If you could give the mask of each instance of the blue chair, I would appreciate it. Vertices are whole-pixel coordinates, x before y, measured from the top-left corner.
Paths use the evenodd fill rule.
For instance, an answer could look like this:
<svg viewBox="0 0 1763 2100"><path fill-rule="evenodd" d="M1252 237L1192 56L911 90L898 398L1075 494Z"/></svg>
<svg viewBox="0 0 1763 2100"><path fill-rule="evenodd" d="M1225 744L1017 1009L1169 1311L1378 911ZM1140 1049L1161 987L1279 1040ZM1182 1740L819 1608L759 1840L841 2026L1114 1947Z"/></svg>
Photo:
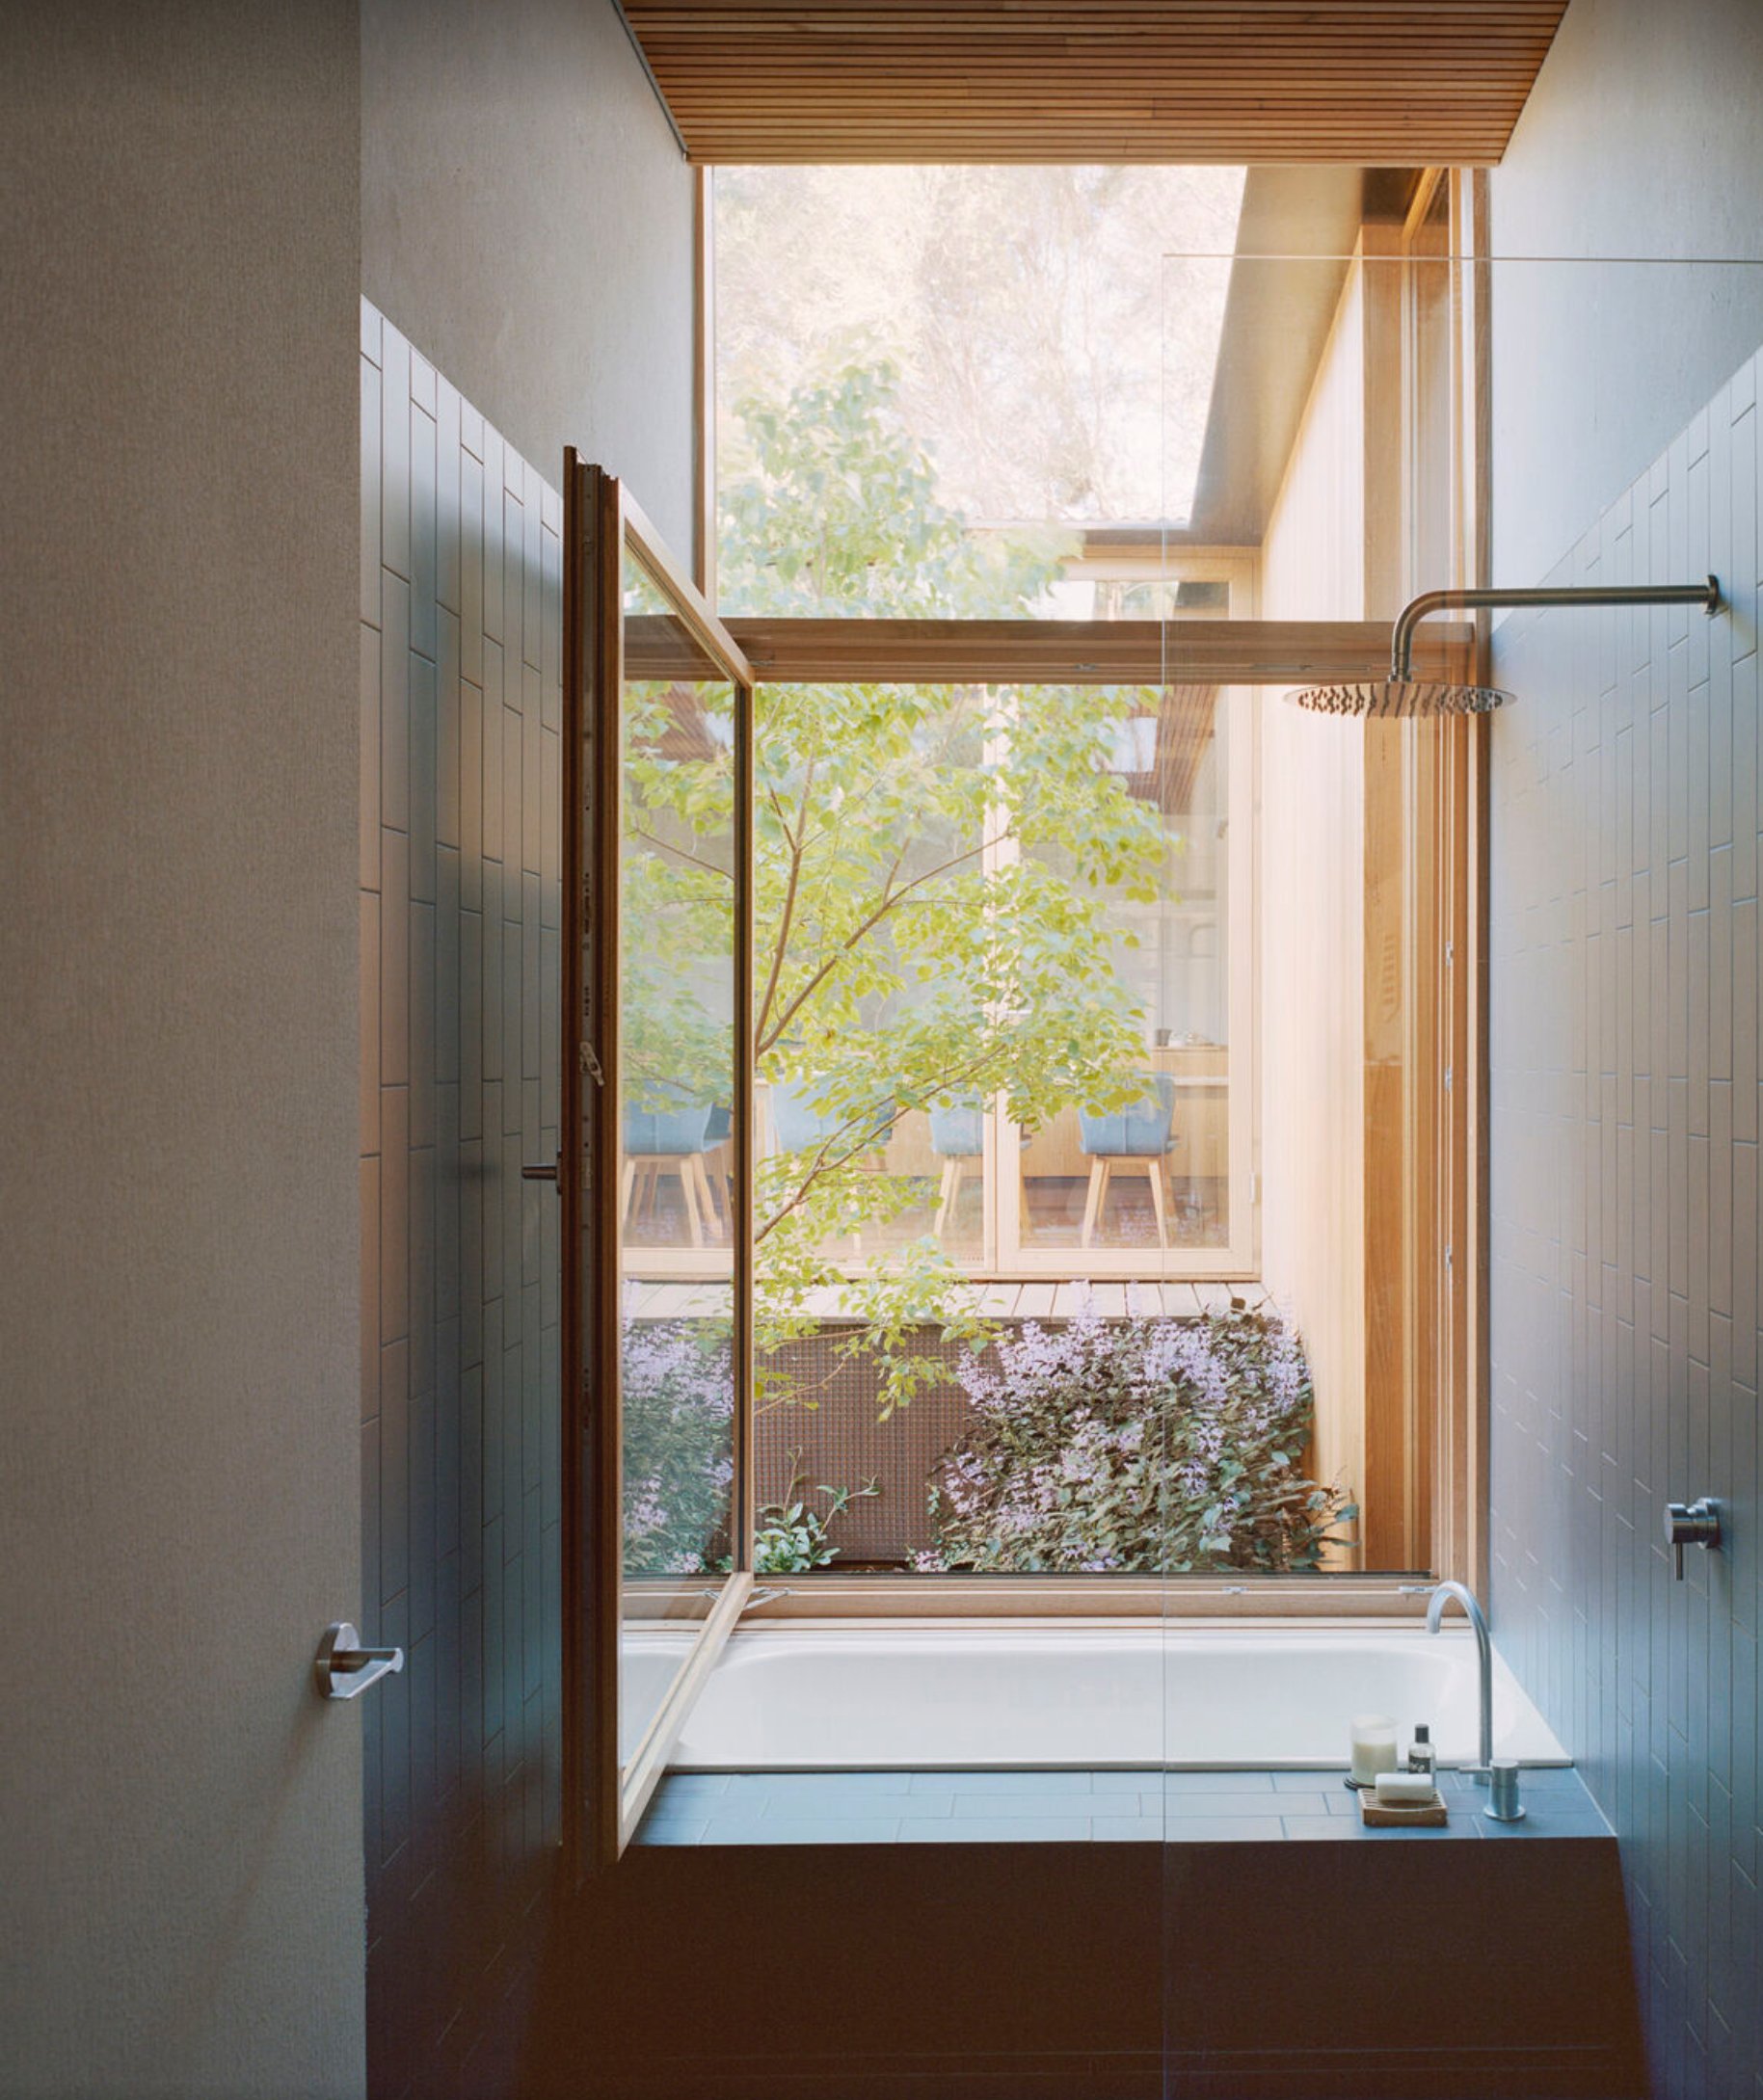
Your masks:
<svg viewBox="0 0 1763 2100"><path fill-rule="evenodd" d="M1145 1091L1122 1108L1109 1110L1080 1109L1080 1148L1091 1161L1081 1245L1090 1247L1102 1214L1112 1171L1118 1166L1142 1167L1149 1181L1160 1247L1168 1248L1165 1161L1178 1141L1172 1132L1176 1090L1174 1078L1165 1073L1142 1074Z"/></svg>
<svg viewBox="0 0 1763 2100"><path fill-rule="evenodd" d="M855 1158L858 1154L871 1155L856 1161L872 1171L881 1164L879 1154L888 1143L897 1112L893 1100L879 1102L862 1113L827 1104L815 1080L774 1082L766 1091L772 1140L781 1153L813 1153L829 1145L834 1158ZM849 1258L855 1262L862 1257L862 1234L854 1228L849 1236Z"/></svg>
<svg viewBox="0 0 1763 2100"><path fill-rule="evenodd" d="M933 1234L940 1240L953 1211L967 1162L983 1157L984 1110L976 1096L961 1096L928 1112L931 1150L944 1162Z"/></svg>
<svg viewBox="0 0 1763 2100"><path fill-rule="evenodd" d="M767 1092L772 1132L780 1152L807 1152L836 1140L841 1148L886 1144L895 1118L895 1106L892 1100L875 1103L864 1120L869 1127L865 1129L855 1121L850 1111L827 1105L812 1081L774 1082Z"/></svg>
<svg viewBox="0 0 1763 2100"><path fill-rule="evenodd" d="M662 1176L672 1174L679 1178L691 1245L704 1245L706 1222L716 1228L715 1204L705 1162L705 1154L720 1148L727 1133L713 1134L719 1112L711 1103L692 1101L681 1089L662 1087L654 1090L659 1106L626 1105L624 1117L624 1159L621 1178L621 1223L628 1222L634 1209L639 1215L646 1198L653 1206Z"/></svg>

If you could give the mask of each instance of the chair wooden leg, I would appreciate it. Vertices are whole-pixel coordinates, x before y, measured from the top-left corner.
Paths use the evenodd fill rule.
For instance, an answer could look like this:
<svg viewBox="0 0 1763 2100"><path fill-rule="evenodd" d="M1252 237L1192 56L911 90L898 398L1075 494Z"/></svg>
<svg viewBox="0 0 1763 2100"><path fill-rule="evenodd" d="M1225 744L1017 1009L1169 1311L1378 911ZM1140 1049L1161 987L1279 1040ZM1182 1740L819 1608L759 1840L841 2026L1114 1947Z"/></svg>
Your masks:
<svg viewBox="0 0 1763 2100"><path fill-rule="evenodd" d="M1106 1193L1109 1173L1109 1163L1105 1157L1092 1158L1083 1221L1081 1232L1080 1245L1086 1248L1091 1245L1106 1199Z"/></svg>
<svg viewBox="0 0 1763 2100"><path fill-rule="evenodd" d="M692 1246L699 1249L704 1243L704 1228L699 1209L693 1171L696 1156L683 1156L670 1162L679 1178L686 1217L689 1239Z"/></svg>
<svg viewBox="0 0 1763 2100"><path fill-rule="evenodd" d="M697 1197L697 1203L703 1223L711 1235L720 1236L720 1228L713 1197L712 1189L704 1156L695 1154L687 1159L685 1165Z"/></svg>
<svg viewBox="0 0 1763 2100"><path fill-rule="evenodd" d="M628 1157L624 1160L621 1172L621 1190L620 1212L621 1224L628 1222L630 1214L631 1203L638 1166L634 1159Z"/></svg>
<svg viewBox="0 0 1763 2100"><path fill-rule="evenodd" d="M942 1172L938 1206L933 1226L933 1236L941 1240L953 1210L961 1181L962 1163L958 1157L945 1158Z"/></svg>
<svg viewBox="0 0 1763 2100"><path fill-rule="evenodd" d="M1169 1244L1167 1222L1166 1191L1163 1175L1163 1164L1161 1159L1151 1158L1146 1161L1146 1165L1160 1247L1167 1251Z"/></svg>

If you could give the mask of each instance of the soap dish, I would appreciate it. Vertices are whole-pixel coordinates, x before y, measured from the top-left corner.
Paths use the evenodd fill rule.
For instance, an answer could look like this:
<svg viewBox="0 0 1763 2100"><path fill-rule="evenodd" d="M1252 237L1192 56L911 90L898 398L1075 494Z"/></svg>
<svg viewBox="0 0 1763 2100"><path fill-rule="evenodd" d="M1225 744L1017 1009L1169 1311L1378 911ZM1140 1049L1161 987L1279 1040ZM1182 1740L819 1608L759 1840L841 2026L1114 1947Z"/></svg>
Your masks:
<svg viewBox="0 0 1763 2100"><path fill-rule="evenodd" d="M1444 1825L1448 1820L1448 1811L1444 1799L1435 1789L1429 1797L1419 1801L1397 1804L1379 1804L1373 1791L1360 1792L1359 1806L1362 1824L1373 1827L1421 1827Z"/></svg>

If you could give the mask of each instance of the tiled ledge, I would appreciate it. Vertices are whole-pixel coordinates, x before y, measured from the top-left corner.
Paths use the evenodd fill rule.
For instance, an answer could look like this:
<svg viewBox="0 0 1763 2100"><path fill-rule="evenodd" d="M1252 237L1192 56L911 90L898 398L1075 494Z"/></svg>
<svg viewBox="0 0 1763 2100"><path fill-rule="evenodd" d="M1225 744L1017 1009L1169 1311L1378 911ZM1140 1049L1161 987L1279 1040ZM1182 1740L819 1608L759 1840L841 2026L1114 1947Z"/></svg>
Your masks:
<svg viewBox="0 0 1763 2100"><path fill-rule="evenodd" d="M1610 1829L1574 1769L1560 1768L1526 1770L1521 1784L1528 1816L1517 1824L1498 1824L1483 1815L1487 1794L1464 1773L1440 1775L1452 1820L1434 1828L1368 1829L1340 1771L1029 1770L673 1773L662 1780L637 1842L672 1846L1129 1841L1218 1843L1319 1840L1379 1843L1611 1836Z"/></svg>

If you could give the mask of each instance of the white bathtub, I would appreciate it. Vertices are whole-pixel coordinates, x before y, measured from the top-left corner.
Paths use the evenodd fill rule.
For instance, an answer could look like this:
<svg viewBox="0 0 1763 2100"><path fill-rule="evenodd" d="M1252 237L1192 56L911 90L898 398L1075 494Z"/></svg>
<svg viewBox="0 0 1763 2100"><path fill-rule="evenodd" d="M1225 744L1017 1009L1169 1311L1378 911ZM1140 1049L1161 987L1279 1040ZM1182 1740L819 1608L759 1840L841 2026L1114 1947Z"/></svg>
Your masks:
<svg viewBox="0 0 1763 2100"><path fill-rule="evenodd" d="M1477 1654L1471 1630L1313 1630L1082 1623L1002 1628L818 1621L812 1626L757 1628L733 1635L688 1720L671 1763L682 1769L986 1767L1345 1767L1349 1720L1367 1711L1393 1715L1404 1741L1416 1722L1428 1722L1443 1763L1473 1763L1478 1750ZM1539 1764L1567 1762L1561 1745L1495 1653L1494 1753Z"/></svg>

